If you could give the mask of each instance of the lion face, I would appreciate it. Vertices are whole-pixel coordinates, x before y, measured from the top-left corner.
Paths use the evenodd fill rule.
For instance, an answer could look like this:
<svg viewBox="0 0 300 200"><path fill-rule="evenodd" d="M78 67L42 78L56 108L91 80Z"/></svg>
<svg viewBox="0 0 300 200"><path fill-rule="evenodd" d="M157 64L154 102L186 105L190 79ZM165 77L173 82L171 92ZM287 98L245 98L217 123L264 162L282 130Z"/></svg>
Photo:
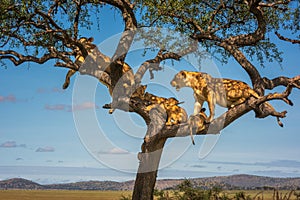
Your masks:
<svg viewBox="0 0 300 200"><path fill-rule="evenodd" d="M88 52L89 51L95 48L96 48L96 44L95 46L92 42L94 41L94 38L92 37L88 38L84 37L81 38L77 41L82 44L85 48Z"/></svg>
<svg viewBox="0 0 300 200"><path fill-rule="evenodd" d="M174 87L175 87L178 92L181 88L186 86L185 82L186 76L186 71L183 70L181 71L175 75L175 76L171 82L169 83Z"/></svg>

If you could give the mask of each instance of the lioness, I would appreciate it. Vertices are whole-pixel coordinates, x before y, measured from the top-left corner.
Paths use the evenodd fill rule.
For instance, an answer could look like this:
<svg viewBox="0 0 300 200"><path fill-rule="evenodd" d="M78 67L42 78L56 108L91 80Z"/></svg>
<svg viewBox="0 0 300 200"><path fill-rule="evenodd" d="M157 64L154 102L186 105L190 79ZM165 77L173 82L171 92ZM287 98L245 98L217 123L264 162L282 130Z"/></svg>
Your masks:
<svg viewBox="0 0 300 200"><path fill-rule="evenodd" d="M199 72L195 72L182 70L183 71L178 72L170 83L174 87L178 90L183 87L191 87L194 92L195 103L194 108L194 115L200 113L202 107L204 102L207 101L210 113L208 118L208 122L210 122L214 119L215 109L215 103L223 107L231 108L242 103L246 101L246 99L252 96L256 98L260 97L249 85L241 81L229 79L215 78L206 73ZM267 102L263 104L274 110L273 106ZM278 125L283 126L278 117L277 116Z"/></svg>

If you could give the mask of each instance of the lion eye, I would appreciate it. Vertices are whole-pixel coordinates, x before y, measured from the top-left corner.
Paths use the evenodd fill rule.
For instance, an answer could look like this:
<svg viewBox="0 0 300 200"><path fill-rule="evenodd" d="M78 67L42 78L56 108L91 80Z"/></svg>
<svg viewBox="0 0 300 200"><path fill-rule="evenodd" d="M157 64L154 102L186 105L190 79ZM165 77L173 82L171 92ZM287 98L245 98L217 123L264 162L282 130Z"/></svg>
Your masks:
<svg viewBox="0 0 300 200"><path fill-rule="evenodd" d="M183 78L186 78L186 73L183 71L181 71L180 74Z"/></svg>

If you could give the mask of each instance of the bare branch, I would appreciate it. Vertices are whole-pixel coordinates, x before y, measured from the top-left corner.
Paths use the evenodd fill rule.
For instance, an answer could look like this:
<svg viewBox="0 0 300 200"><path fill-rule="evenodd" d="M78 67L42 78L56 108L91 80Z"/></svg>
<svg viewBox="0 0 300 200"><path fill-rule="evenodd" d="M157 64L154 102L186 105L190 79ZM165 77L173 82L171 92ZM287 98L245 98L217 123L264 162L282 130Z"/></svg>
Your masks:
<svg viewBox="0 0 300 200"><path fill-rule="evenodd" d="M285 41L290 42L293 44L300 44L300 40L292 39L285 37L280 34L276 31L275 33L277 37L281 40Z"/></svg>
<svg viewBox="0 0 300 200"><path fill-rule="evenodd" d="M143 77L147 70L149 69L151 76L152 79L153 77L152 71L155 70L157 71L163 69L159 67L159 66L162 61L169 59L173 59L179 61L181 57L186 55L197 50L198 46L196 41L193 41L193 44L190 45L186 48L179 52L175 53L171 52L167 52L163 49L160 49L157 54L155 58L151 59L146 61L140 66L135 75L135 82L138 86L140 84Z"/></svg>
<svg viewBox="0 0 300 200"><path fill-rule="evenodd" d="M75 63L70 63L56 62L54 66L59 67L71 69L76 70L80 69L79 68L79 66Z"/></svg>
<svg viewBox="0 0 300 200"><path fill-rule="evenodd" d="M41 64L45 63L46 62L51 59L56 58L56 56L55 55L51 53L45 54L42 57L38 58L34 56L24 55L23 55L17 52L12 50L8 50L6 51L0 50L0 60L5 59L7 59L14 63L14 65L18 66L19 65L25 62L35 62Z"/></svg>
<svg viewBox="0 0 300 200"><path fill-rule="evenodd" d="M275 88L276 87L280 86L284 86L286 87L291 84L294 87L300 89L300 83L299 76L293 77L295 78L290 78L282 76L275 78L271 80L265 77L263 79L264 87L267 89L271 90Z"/></svg>
<svg viewBox="0 0 300 200"><path fill-rule="evenodd" d="M286 90L282 93L271 93L258 99L253 103L257 106L267 101L278 99L276 100L282 100L288 104L289 105L293 105L292 101L288 99L289 94L290 95L293 88L293 86L294 85L290 84L286 87Z"/></svg>

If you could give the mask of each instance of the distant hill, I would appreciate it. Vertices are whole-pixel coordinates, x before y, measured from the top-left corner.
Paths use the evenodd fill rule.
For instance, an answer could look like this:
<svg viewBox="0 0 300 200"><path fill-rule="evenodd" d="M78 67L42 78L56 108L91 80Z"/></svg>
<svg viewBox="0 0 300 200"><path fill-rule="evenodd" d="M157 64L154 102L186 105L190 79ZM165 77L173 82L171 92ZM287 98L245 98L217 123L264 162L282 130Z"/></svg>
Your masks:
<svg viewBox="0 0 300 200"><path fill-rule="evenodd" d="M27 179L17 178L13 178L8 180L0 181L0 189L21 189L30 190L45 189L45 186L39 184L32 181L26 180Z"/></svg>
<svg viewBox="0 0 300 200"><path fill-rule="evenodd" d="M192 179L193 183L199 187L203 188L204 189L210 188L213 186L219 186L224 189L242 189L246 190L249 189L276 188L281 190L285 189L289 190L290 189L296 189L300 188L300 178L279 178L259 176L249 175L245 175L241 175L223 176L206 178Z"/></svg>
<svg viewBox="0 0 300 200"><path fill-rule="evenodd" d="M269 189L274 188L282 190L300 189L300 178L278 178L258 176L248 175L233 175L231 176L225 176L202 178L190 179L194 186L200 188L205 189L209 189L216 186L220 187L225 190L236 189L241 189L245 190L250 189ZM37 190L41 189L76 190L133 190L134 181L121 182L107 181L89 181L72 183L58 184L42 185L25 179L17 178L12 179L0 181L0 189L20 189ZM185 179L166 179L162 180L158 180L155 188L162 189L173 189Z"/></svg>

